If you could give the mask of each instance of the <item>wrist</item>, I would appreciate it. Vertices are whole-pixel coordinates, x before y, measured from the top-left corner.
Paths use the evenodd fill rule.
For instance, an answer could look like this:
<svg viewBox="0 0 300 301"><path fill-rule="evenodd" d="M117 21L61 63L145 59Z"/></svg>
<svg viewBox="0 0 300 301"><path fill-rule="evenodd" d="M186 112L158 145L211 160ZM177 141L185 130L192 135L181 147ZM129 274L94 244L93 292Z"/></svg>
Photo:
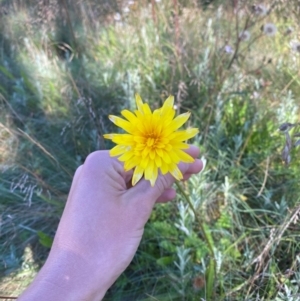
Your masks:
<svg viewBox="0 0 300 301"><path fill-rule="evenodd" d="M35 300L52 301L66 300L71 301L83 300L86 301L98 301L102 299L109 288L114 282L115 278L109 275L108 271L104 268L97 271L97 276L93 271L95 270L95 266L89 267L87 262L80 256L63 252L64 253L57 256L50 255L45 264L36 277L28 289L20 296L19 301L31 301Z"/></svg>

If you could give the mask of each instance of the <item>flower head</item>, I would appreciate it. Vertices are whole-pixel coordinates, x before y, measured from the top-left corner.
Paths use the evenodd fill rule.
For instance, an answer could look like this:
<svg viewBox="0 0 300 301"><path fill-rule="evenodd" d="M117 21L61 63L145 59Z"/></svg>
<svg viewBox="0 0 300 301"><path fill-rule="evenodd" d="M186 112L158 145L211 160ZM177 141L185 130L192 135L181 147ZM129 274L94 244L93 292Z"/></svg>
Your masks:
<svg viewBox="0 0 300 301"><path fill-rule="evenodd" d="M223 49L225 53L230 54L234 53L234 51L230 45L225 45Z"/></svg>
<svg viewBox="0 0 300 301"><path fill-rule="evenodd" d="M254 14L260 16L265 16L268 12L267 8L262 4L257 4L259 5L253 5L253 8L252 6Z"/></svg>
<svg viewBox="0 0 300 301"><path fill-rule="evenodd" d="M116 13L114 16L114 20L116 21L120 21L122 18L120 13Z"/></svg>
<svg viewBox="0 0 300 301"><path fill-rule="evenodd" d="M135 185L144 175L145 179L150 181L152 187L155 184L159 171L163 174L170 173L178 180L183 178L182 174L177 165L180 162L192 163L194 159L182 150L188 148L188 144L183 142L193 137L198 133L198 129L194 128L190 128L185 130L178 130L188 119L190 115L189 111L174 118L175 114L174 105L174 96L168 97L161 108L157 109L152 112L148 104L142 102L140 95L135 96L137 108L134 113L128 110L123 110L121 113L127 120L121 118L110 114L109 118L113 123L128 132L124 134L105 134L103 138L110 139L118 145L110 150L110 156L119 156L119 161L124 162L124 169L127 171L134 169L132 181L132 185Z"/></svg>
<svg viewBox="0 0 300 301"><path fill-rule="evenodd" d="M300 53L300 43L298 42L293 41L291 44L291 49L296 52Z"/></svg>
<svg viewBox="0 0 300 301"><path fill-rule="evenodd" d="M245 30L246 31L242 31L239 35L239 39L242 41L247 41L249 40L251 35L249 31Z"/></svg>
<svg viewBox="0 0 300 301"><path fill-rule="evenodd" d="M277 31L277 27L272 23L267 23L263 25L262 28L263 33L268 36L273 36L275 35Z"/></svg>
<svg viewBox="0 0 300 301"><path fill-rule="evenodd" d="M284 33L285 36L286 34L286 36L291 34L294 30L293 27L290 27L286 28L286 29Z"/></svg>
<svg viewBox="0 0 300 301"><path fill-rule="evenodd" d="M123 12L126 14L130 12L130 10L128 6L127 6L123 8Z"/></svg>

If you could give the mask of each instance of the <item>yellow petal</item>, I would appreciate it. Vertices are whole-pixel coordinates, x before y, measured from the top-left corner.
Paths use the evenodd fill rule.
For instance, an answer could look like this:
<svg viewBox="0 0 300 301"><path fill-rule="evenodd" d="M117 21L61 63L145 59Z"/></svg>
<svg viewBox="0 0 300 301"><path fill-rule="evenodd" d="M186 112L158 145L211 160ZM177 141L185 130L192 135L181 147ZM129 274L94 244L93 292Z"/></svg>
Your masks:
<svg viewBox="0 0 300 301"><path fill-rule="evenodd" d="M161 116L163 122L163 126L166 127L168 127L172 121L174 117L176 112L175 111L173 108L165 112L165 114Z"/></svg>
<svg viewBox="0 0 300 301"><path fill-rule="evenodd" d="M146 158L148 155L150 151L150 148L149 147L145 147L143 151L142 152L142 158Z"/></svg>
<svg viewBox="0 0 300 301"><path fill-rule="evenodd" d="M186 143L180 142L173 142L172 145L173 149L188 149L189 147L190 146Z"/></svg>
<svg viewBox="0 0 300 301"><path fill-rule="evenodd" d="M102 136L106 139L112 139L113 136L117 134L105 134Z"/></svg>
<svg viewBox="0 0 300 301"><path fill-rule="evenodd" d="M133 135L125 134L107 134L103 135L105 139L110 139L114 142L118 144L126 145L130 146L130 145L134 144L134 139Z"/></svg>
<svg viewBox="0 0 300 301"><path fill-rule="evenodd" d="M131 111L127 110L122 110L121 113L130 123L135 124L137 124L135 123L139 120L138 119Z"/></svg>
<svg viewBox="0 0 300 301"><path fill-rule="evenodd" d="M136 167L133 174L132 181L132 186L134 186L142 177L144 173L144 168L143 168L140 165L136 166Z"/></svg>
<svg viewBox="0 0 300 301"><path fill-rule="evenodd" d="M177 150L177 149L173 151L172 154L173 154L177 153L175 154L181 159L179 160L186 163L190 163L194 162L194 158L189 155L185 152L181 150Z"/></svg>
<svg viewBox="0 0 300 301"><path fill-rule="evenodd" d="M169 139L165 137L161 137L160 139L160 143L164 144L168 144L169 143Z"/></svg>
<svg viewBox="0 0 300 301"><path fill-rule="evenodd" d="M162 107L160 112L162 116L166 115L170 110L175 110L173 109L174 103L174 96L169 96L164 103Z"/></svg>
<svg viewBox="0 0 300 301"><path fill-rule="evenodd" d="M144 134L148 132L148 133L153 131L152 130L153 125L151 121L152 121L152 119L151 115L145 115L143 119L142 125L143 123Z"/></svg>
<svg viewBox="0 0 300 301"><path fill-rule="evenodd" d="M172 145L171 144L167 144L165 147L165 149L167 152L171 152L172 148Z"/></svg>
<svg viewBox="0 0 300 301"><path fill-rule="evenodd" d="M171 123L168 128L168 130L173 131L174 131L180 128L189 118L191 113L189 112L182 114L176 117Z"/></svg>
<svg viewBox="0 0 300 301"><path fill-rule="evenodd" d="M142 166L145 170L147 166L149 161L149 157L145 157L147 158L142 158L141 163L140 161L141 168Z"/></svg>
<svg viewBox="0 0 300 301"><path fill-rule="evenodd" d="M153 150L151 149L149 153L151 161L152 160L154 160L156 155L156 154L155 150Z"/></svg>
<svg viewBox="0 0 300 301"><path fill-rule="evenodd" d="M157 125L161 130L161 124L160 120L161 116L160 114L160 110L155 110L152 115L152 119L153 123Z"/></svg>
<svg viewBox="0 0 300 301"><path fill-rule="evenodd" d="M152 178L151 176L150 182L152 187L154 186L158 176L158 168L154 166L153 171Z"/></svg>
<svg viewBox="0 0 300 301"><path fill-rule="evenodd" d="M162 162L161 158L157 155L156 154L154 161L155 159L155 163L157 167L161 167L162 163Z"/></svg>
<svg viewBox="0 0 300 301"><path fill-rule="evenodd" d="M142 122L144 117L143 113L141 112L143 111L135 110L134 112L140 122ZM142 103L141 106L142 108Z"/></svg>
<svg viewBox="0 0 300 301"><path fill-rule="evenodd" d="M173 152L169 152L169 155L173 163L178 164L180 162L180 158L175 151L171 151Z"/></svg>
<svg viewBox="0 0 300 301"><path fill-rule="evenodd" d="M159 149L164 149L165 148L165 144L159 142L159 143L156 144L156 148Z"/></svg>
<svg viewBox="0 0 300 301"><path fill-rule="evenodd" d="M122 145L118 145L114 147L109 151L111 157L112 156L117 156L121 155L125 152L127 152L128 148L127 146Z"/></svg>
<svg viewBox="0 0 300 301"><path fill-rule="evenodd" d="M153 175L154 163L153 161L149 160L149 162L146 168L145 169L145 178L146 180L150 180L151 179Z"/></svg>
<svg viewBox="0 0 300 301"><path fill-rule="evenodd" d="M135 142L143 144L145 143L146 139L144 136L137 136L135 135L133 139Z"/></svg>
<svg viewBox="0 0 300 301"><path fill-rule="evenodd" d="M158 169L155 165L153 161L149 161L149 163L145 170L144 175L145 173L145 178L146 180L150 180L151 186L154 186L158 175Z"/></svg>
<svg viewBox="0 0 300 301"><path fill-rule="evenodd" d="M119 117L113 115L109 115L109 119L116 125L123 129L129 133L133 134L133 129L134 129L133 125L129 122Z"/></svg>
<svg viewBox="0 0 300 301"><path fill-rule="evenodd" d="M171 163L171 159L167 152L165 151L163 151L163 153L162 160L166 163L168 164Z"/></svg>
<svg viewBox="0 0 300 301"><path fill-rule="evenodd" d="M132 151L128 151L126 152L121 156L118 158L118 160L124 162L129 160L134 156L134 152Z"/></svg>
<svg viewBox="0 0 300 301"><path fill-rule="evenodd" d="M145 115L152 115L151 109L150 108L148 104L147 103L143 103L143 107L142 108Z"/></svg>
<svg viewBox="0 0 300 301"><path fill-rule="evenodd" d="M183 176L180 170L179 169L176 164L172 164L168 167L170 168L169 172L172 174L175 179L180 180L184 177Z"/></svg>
<svg viewBox="0 0 300 301"><path fill-rule="evenodd" d="M168 164L162 161L162 163L160 169L163 175L167 174L169 170L168 165Z"/></svg>
<svg viewBox="0 0 300 301"><path fill-rule="evenodd" d="M125 171L128 171L140 164L141 161L139 157L135 157L131 158L129 161L125 161L124 163L124 167Z"/></svg>
<svg viewBox="0 0 300 301"><path fill-rule="evenodd" d="M189 129L181 131L178 131L173 133L168 137L172 140L171 144L174 141L178 142L187 140L193 137L199 132L197 128L189 128Z"/></svg>
<svg viewBox="0 0 300 301"><path fill-rule="evenodd" d="M134 148L135 149L141 151L145 149L146 145L141 143L139 143L135 145Z"/></svg>
<svg viewBox="0 0 300 301"><path fill-rule="evenodd" d="M143 103L141 98L139 94L136 94L135 97L137 107L139 112L143 114Z"/></svg>
<svg viewBox="0 0 300 301"><path fill-rule="evenodd" d="M163 157L164 153L163 153L162 149L158 148L156 148L156 152L158 156Z"/></svg>

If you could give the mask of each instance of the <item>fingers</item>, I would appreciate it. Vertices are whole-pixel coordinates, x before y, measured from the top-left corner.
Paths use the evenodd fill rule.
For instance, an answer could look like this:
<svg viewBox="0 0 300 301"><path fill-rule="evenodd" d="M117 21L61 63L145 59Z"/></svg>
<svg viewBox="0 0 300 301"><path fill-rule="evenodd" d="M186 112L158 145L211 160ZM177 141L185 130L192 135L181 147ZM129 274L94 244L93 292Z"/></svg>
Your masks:
<svg viewBox="0 0 300 301"><path fill-rule="evenodd" d="M78 180L80 176L82 170L82 166L84 165L80 165L76 170L73 178L69 194L69 198L71 197L76 186L78 182Z"/></svg>
<svg viewBox="0 0 300 301"><path fill-rule="evenodd" d="M194 159L196 160L192 163L190 165L189 163L185 172L183 171L182 171L184 176L187 175L191 176L192 174L196 174L200 172L203 168L203 164L202 160L198 159ZM180 165L179 168L180 170Z"/></svg>
<svg viewBox="0 0 300 301"><path fill-rule="evenodd" d="M183 174L183 180L187 180L194 174L196 174L200 172L203 168L203 163L200 159L196 159L194 163L188 165L188 168L185 174ZM167 202L175 198L176 196L176 190L171 188L167 188L157 200L156 202L158 203L162 203Z"/></svg>
<svg viewBox="0 0 300 301"><path fill-rule="evenodd" d="M182 181L186 181L194 174L186 173L187 174L183 175L183 177Z"/></svg>
<svg viewBox="0 0 300 301"><path fill-rule="evenodd" d="M107 173L109 164L109 167L113 166L127 185L128 192L132 191L132 197L135 195L144 198L151 198L153 201L153 205L156 202L163 202L168 201L174 198L176 194L174 190L170 188L175 180L171 174L163 175L158 176L155 186L151 188L149 181L143 179L132 188L130 186L133 170L126 172L124 170L123 163L116 158L111 158L108 151L98 151L89 155L84 164L77 169L73 179L73 181L70 193L71 195L81 173L85 178L88 177L96 178L102 176L99 174ZM200 172L203 167L202 160L196 159L195 160L192 164L180 163L178 166L183 176L183 180L188 179L193 174ZM199 157L199 147L191 145L185 152L194 158Z"/></svg>
<svg viewBox="0 0 300 301"><path fill-rule="evenodd" d="M73 178L73 182L76 182L79 177L80 173L81 173L82 167L84 165L80 165L76 170Z"/></svg>
<svg viewBox="0 0 300 301"><path fill-rule="evenodd" d="M169 201L170 201L176 197L176 190L172 188L168 188L170 189L166 189L162 194L156 201L158 203L165 203Z"/></svg>
<svg viewBox="0 0 300 301"><path fill-rule="evenodd" d="M127 185L127 189L128 188L132 187L132 183L131 182L133 174L133 171L135 170L132 169L128 171L124 171L124 179Z"/></svg>
<svg viewBox="0 0 300 301"><path fill-rule="evenodd" d="M195 158L199 157L200 151L198 147L194 145L190 145L188 149L184 150L185 152L194 158Z"/></svg>

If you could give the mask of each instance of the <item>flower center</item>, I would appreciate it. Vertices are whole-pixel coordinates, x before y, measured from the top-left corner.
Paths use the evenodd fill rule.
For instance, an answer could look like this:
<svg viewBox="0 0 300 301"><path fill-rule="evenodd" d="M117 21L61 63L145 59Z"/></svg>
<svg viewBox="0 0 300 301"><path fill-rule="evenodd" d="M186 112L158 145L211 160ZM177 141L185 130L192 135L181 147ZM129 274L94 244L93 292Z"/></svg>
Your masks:
<svg viewBox="0 0 300 301"><path fill-rule="evenodd" d="M156 139L151 137L149 138L147 138L147 146L149 147L153 147L156 141Z"/></svg>

